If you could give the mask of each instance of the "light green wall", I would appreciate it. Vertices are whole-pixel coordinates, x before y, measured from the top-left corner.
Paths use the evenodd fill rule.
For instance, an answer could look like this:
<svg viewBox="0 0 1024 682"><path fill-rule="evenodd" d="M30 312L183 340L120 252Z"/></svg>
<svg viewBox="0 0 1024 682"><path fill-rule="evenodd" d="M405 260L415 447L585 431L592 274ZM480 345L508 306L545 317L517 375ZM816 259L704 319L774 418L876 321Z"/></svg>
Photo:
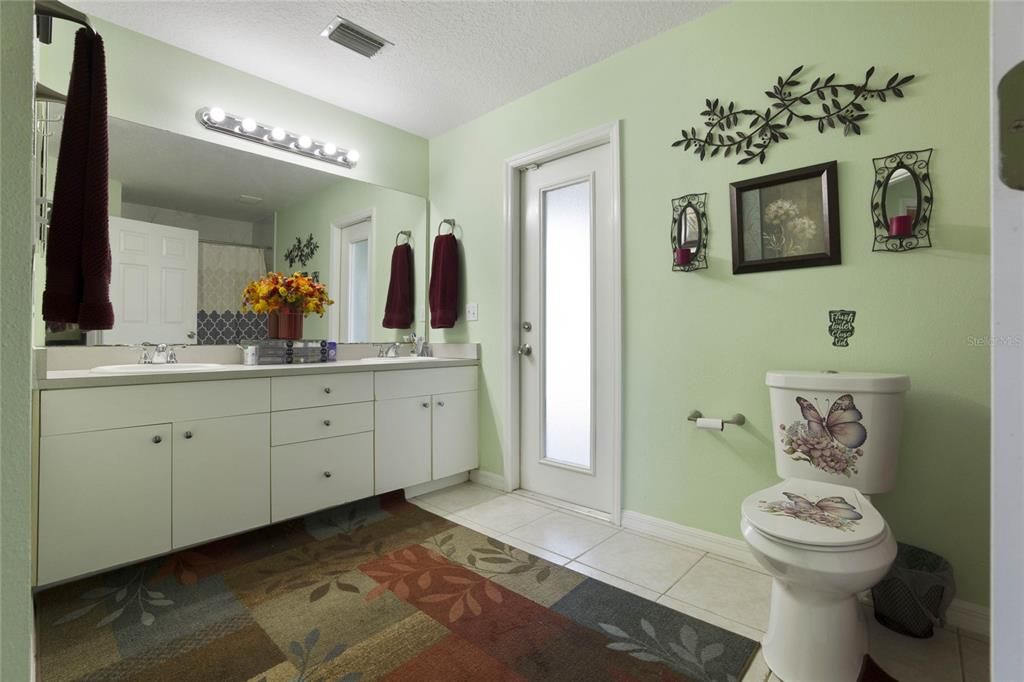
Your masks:
<svg viewBox="0 0 1024 682"><path fill-rule="evenodd" d="M330 272L330 226L372 210L374 214L373 249L373 333L370 340L377 342L395 341L408 334L408 330L390 330L379 326L383 319L390 273L390 259L398 230L412 230L413 236L415 299L418 303L414 310L414 324L417 334L423 335L425 326L423 318L425 297L427 252L426 235L427 201L421 197L360 182L342 180L297 201L278 213L275 252L276 267L286 273L289 269L283 255L297 236L305 239L311 232L321 247L308 266L291 268L307 271L320 271L321 282L328 283ZM304 335L308 338L332 338L326 314L322 319L312 315L305 320Z"/></svg>
<svg viewBox="0 0 1024 682"><path fill-rule="evenodd" d="M0 270L7 295L0 297L0 495L0 680L15 682L29 679L30 637L32 622L30 582L31 398L31 296L18 294L31 279L32 204L32 174L33 4L26 2L0 2L0 99L4 103L0 125Z"/></svg>
<svg viewBox="0 0 1024 682"><path fill-rule="evenodd" d="M432 333L431 341L469 341L482 343L481 456L484 470L501 472L501 430L506 392L503 203L503 160L616 118L622 120L624 388L624 507L689 526L738 538L740 500L775 481L766 369L823 369L904 372L912 377L897 486L876 501L900 540L932 549L953 561L962 599L988 603L989 352L968 342L989 331L988 8L983 3L733 3L594 65L430 141L431 224L450 214L464 227L466 300L480 304L479 321ZM705 98L735 99L740 106L766 106L763 91L800 63L811 73L857 79L873 64L883 79L894 71L919 74L903 100L870 104L863 136L819 135L811 124L794 125L789 139L772 149L764 166L737 166L733 159L699 160L670 146L682 126L698 125ZM733 276L731 272L729 182L838 159L843 266ZM869 207L875 156L934 146L934 249L901 254L872 253ZM709 270L692 273L671 272L669 247L670 199L691 192L709 192ZM693 408L710 415L746 414L750 424L718 434L696 431L684 417ZM829 309L856 309L856 333L847 349L834 348L826 331Z"/></svg>
<svg viewBox="0 0 1024 682"><path fill-rule="evenodd" d="M93 20L93 24L105 40L107 62L109 115L293 163L426 196L427 192L427 140L355 113L334 106L101 20ZM261 121L276 124L361 151L361 162L352 171L206 130L195 121L195 113L200 107L218 105L233 113L252 116ZM74 25L54 21L54 43L40 47L39 81L61 92L66 92L73 49Z"/></svg>

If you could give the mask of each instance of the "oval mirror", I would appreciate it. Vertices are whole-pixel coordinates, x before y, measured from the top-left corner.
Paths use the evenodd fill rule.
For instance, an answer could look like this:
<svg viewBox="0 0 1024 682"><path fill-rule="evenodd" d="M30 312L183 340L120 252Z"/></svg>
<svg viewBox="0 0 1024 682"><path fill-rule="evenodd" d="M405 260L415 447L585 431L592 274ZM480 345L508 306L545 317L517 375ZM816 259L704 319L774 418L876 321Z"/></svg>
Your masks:
<svg viewBox="0 0 1024 682"><path fill-rule="evenodd" d="M700 217L698 212L692 204L687 204L684 208L679 217L678 230L678 237L681 247L695 249L699 247L700 239Z"/></svg>
<svg viewBox="0 0 1024 682"><path fill-rule="evenodd" d="M920 208L921 194L918 176L913 171L905 166L900 165L894 168L887 176L883 190L882 199L883 218L887 226L893 217L905 215L911 217L911 224L916 226L918 213Z"/></svg>

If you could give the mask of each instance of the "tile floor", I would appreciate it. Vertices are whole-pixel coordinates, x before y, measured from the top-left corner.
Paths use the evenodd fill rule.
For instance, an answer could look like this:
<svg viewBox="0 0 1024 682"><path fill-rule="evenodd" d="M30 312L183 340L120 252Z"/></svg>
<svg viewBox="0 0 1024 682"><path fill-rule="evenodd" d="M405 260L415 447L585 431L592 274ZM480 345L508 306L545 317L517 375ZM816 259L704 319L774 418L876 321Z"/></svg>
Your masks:
<svg viewBox="0 0 1024 682"><path fill-rule="evenodd" d="M763 635L769 612L770 577L760 570L693 548L653 538L555 508L517 494L507 494L469 482L411 499L415 505L546 559L703 620L759 641ZM933 638L922 640L902 636L877 624L869 614L870 654L884 669L901 682L988 682L988 642L949 630L938 630ZM742 682L778 682L759 653Z"/></svg>

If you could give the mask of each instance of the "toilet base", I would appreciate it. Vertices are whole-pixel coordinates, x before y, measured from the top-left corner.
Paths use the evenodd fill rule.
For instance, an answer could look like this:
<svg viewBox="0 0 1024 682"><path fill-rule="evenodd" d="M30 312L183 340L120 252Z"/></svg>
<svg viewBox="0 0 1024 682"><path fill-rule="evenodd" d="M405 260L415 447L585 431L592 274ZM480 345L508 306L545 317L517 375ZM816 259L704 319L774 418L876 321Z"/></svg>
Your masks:
<svg viewBox="0 0 1024 682"><path fill-rule="evenodd" d="M785 682L856 682L868 647L866 622L856 596L811 590L804 586L793 586L773 577L768 630L762 642L764 658L770 669Z"/></svg>

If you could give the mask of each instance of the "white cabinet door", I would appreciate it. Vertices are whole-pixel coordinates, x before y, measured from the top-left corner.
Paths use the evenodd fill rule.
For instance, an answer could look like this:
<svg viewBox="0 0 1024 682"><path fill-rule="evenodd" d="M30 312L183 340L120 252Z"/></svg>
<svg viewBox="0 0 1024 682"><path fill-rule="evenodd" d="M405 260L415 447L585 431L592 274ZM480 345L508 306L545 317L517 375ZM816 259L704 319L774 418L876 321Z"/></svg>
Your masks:
<svg viewBox="0 0 1024 682"><path fill-rule="evenodd" d="M395 490L431 480L431 396L385 400L378 400L375 404L375 492L378 494Z"/></svg>
<svg viewBox="0 0 1024 682"><path fill-rule="evenodd" d="M198 231L110 216L109 225L112 262L110 292L115 318L114 329L98 333L98 342L105 344L128 344L146 341L164 343L193 343L196 328L198 272Z"/></svg>
<svg viewBox="0 0 1024 682"><path fill-rule="evenodd" d="M433 479L438 479L478 468L479 463L477 444L477 391L442 394L433 396L432 448Z"/></svg>
<svg viewBox="0 0 1024 682"><path fill-rule="evenodd" d="M44 437L40 439L39 472L38 583L45 584L126 563L169 551L172 547L171 518L171 425L158 425Z"/></svg>
<svg viewBox="0 0 1024 682"><path fill-rule="evenodd" d="M270 435L269 414L251 415L173 423L173 547L180 548L270 523Z"/></svg>
<svg viewBox="0 0 1024 682"><path fill-rule="evenodd" d="M272 448L272 509L275 522L373 495L373 433L367 432L338 437L279 446Z"/></svg>

